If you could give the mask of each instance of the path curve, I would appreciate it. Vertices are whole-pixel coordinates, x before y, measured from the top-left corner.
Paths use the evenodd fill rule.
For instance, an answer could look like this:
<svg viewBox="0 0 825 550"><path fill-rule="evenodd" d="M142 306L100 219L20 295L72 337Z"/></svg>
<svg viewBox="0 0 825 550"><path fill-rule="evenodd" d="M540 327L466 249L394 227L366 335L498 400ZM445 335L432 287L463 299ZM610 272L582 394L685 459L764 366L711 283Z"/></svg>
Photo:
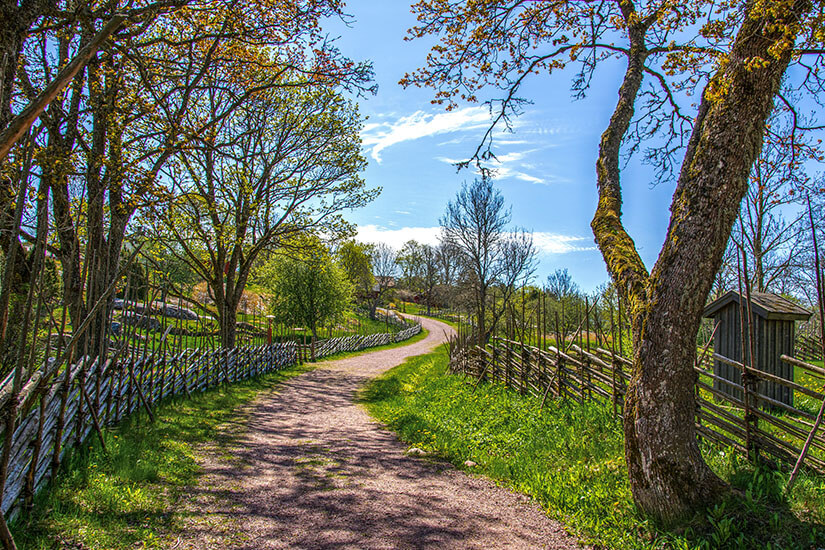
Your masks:
<svg viewBox="0 0 825 550"><path fill-rule="evenodd" d="M470 476L443 462L405 456L406 446L354 402L356 392L370 379L403 362L405 358L426 353L442 343L452 329L444 323L422 318L422 325L430 332L426 338L410 345L327 362L317 369L285 382L277 390L261 395L246 412L243 432L233 449L208 449L203 460L204 476L198 486L189 489L188 516L175 548L212 549L407 549L430 548L482 549L498 548L529 549L542 548L565 549L581 548L577 542L527 498L505 489L484 478Z"/></svg>

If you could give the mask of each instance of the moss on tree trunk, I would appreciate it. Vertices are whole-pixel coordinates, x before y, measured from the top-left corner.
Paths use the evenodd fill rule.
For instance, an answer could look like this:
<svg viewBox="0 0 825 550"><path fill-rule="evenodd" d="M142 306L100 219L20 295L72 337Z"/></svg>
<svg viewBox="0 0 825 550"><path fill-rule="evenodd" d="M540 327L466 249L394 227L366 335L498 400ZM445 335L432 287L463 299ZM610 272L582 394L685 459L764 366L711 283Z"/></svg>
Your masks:
<svg viewBox="0 0 825 550"><path fill-rule="evenodd" d="M761 149L765 124L790 57L800 14L810 6L807 2L779 6L771 13L755 13L750 3L730 55L704 92L671 207L672 214L668 234L655 267L649 275L621 221L621 190L619 180L619 148L633 115L633 107L642 79L641 67L645 58L644 28L629 27L631 54L618 105L603 137L597 169L600 201L591 226L614 281L629 304L635 350L633 373L627 393L624 420L626 458L634 501L644 512L667 524L716 501L728 487L706 466L698 447L694 422L695 340L702 312L747 187L747 176ZM768 61L755 65L754 59Z"/></svg>

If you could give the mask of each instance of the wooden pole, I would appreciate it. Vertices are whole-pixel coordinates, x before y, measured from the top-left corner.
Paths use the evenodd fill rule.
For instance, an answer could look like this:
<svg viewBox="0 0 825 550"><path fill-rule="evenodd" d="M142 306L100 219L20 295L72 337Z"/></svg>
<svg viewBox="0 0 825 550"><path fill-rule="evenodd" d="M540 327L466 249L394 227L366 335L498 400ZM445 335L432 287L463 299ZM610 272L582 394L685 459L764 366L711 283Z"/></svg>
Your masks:
<svg viewBox="0 0 825 550"><path fill-rule="evenodd" d="M742 380L744 411L745 435L745 446L748 460L754 460L754 455L752 443L753 437L751 431L750 393L749 388L750 385L748 380L749 376L746 369L742 369ZM743 304L742 279L742 262L744 255L744 250L740 247L741 255L737 254L739 268L737 272L739 295L740 331L741 358L742 365L747 363L746 323L750 323L750 319L746 319L745 304Z"/></svg>

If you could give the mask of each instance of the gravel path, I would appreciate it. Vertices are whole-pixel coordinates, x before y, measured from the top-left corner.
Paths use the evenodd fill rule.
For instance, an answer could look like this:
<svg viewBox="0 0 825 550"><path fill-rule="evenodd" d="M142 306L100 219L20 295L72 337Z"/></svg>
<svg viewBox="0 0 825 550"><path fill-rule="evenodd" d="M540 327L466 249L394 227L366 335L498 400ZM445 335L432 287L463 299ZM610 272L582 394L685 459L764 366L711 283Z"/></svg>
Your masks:
<svg viewBox="0 0 825 550"><path fill-rule="evenodd" d="M400 549L429 548L481 549L498 548L580 548L578 542L525 497L512 493L483 478L469 476L444 462L405 456L406 447L354 402L355 393L365 382L410 357L428 352L443 341L448 325L424 318L423 324L430 332L426 339L407 346L329 362L282 385L278 391L263 395L248 409L237 448L206 448L203 466L206 474L198 486L191 488L187 506L189 513L175 548L310 549Z"/></svg>

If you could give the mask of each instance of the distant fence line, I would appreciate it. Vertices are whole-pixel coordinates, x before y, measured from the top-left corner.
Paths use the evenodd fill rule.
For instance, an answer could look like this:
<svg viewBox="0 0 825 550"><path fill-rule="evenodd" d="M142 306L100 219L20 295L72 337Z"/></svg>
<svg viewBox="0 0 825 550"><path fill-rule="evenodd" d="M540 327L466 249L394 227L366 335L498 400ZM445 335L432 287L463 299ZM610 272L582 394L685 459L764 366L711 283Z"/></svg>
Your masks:
<svg viewBox="0 0 825 550"><path fill-rule="evenodd" d="M796 462L811 431L815 432L804 458L804 465L821 474L825 473L825 435L815 430L816 411L825 398L825 369L783 355L780 359L796 368L798 381L791 381L729 359L716 353L697 360L695 390L695 419L698 438L730 447L754 460L771 459L790 467ZM450 341L450 367L453 372L474 377L476 384L485 381L503 384L516 391L541 397L541 407L550 398L569 399L580 403L589 400L611 404L615 416L621 417L632 361L614 352L598 347L586 349L571 343L561 351L552 345L542 349L509 339L495 337L484 347L475 346L472 332L462 332ZM737 384L714 374L712 364L714 359L741 370L743 383ZM795 393L796 403L789 405L767 396L769 384L780 385ZM740 399L730 394L742 393Z"/></svg>
<svg viewBox="0 0 825 550"><path fill-rule="evenodd" d="M8 519L32 505L34 497L58 472L66 451L84 442L94 430L103 441L102 429L141 409L154 420L153 408L158 402L170 396L200 392L224 383L232 383L282 369L309 359L309 346L291 342L210 350L190 349L174 354L159 351L137 359L108 358L103 361L86 357L65 368L51 361L33 373L18 396L17 421L11 438L8 467L0 507ZM421 332L421 324L415 324L396 333L381 333L334 338L316 342L316 359L341 352L358 351L405 340ZM12 410L8 407L12 394L12 379L10 375L0 386L0 410ZM9 441L4 432L2 441Z"/></svg>

